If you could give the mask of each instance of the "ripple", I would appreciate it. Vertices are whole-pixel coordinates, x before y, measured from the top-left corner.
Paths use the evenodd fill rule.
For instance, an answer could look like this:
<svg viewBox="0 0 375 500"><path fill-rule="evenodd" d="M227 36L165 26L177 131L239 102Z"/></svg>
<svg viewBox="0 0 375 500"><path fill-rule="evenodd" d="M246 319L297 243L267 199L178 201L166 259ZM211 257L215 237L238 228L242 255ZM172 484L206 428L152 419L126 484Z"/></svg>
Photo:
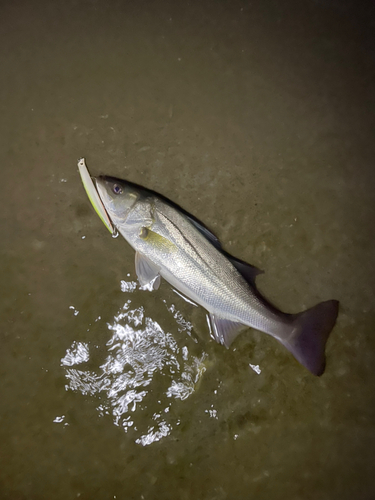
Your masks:
<svg viewBox="0 0 375 500"><path fill-rule="evenodd" d="M181 424L179 417L174 411L174 401L187 399L195 392L198 383L206 369L204 362L207 356L203 351L197 356L191 353L187 344L191 344L192 339L191 334L192 326L173 305L165 305L175 321L177 331L188 333L185 345L179 345L172 333L164 331L160 324L147 315L144 307L132 307L132 300L127 300L123 307L114 316L112 322L106 325L111 336L104 346L96 346L78 341L74 341L61 360L67 381L66 389L97 397L101 401L97 408L100 416L110 415L115 425L122 427L125 432L133 431L135 443L145 446L161 440L170 434L174 426ZM94 369L84 369L87 362L94 363L89 352L99 347L105 348L106 354L104 362L98 362ZM133 282L121 281L121 289L131 294L134 290Z"/></svg>

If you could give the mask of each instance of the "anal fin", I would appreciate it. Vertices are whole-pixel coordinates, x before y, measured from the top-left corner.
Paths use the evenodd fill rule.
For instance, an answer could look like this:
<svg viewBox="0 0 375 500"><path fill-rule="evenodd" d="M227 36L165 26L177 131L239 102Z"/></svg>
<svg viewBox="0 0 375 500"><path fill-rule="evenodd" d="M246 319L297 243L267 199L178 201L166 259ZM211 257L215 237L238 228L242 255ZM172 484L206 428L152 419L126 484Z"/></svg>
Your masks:
<svg viewBox="0 0 375 500"><path fill-rule="evenodd" d="M228 348L242 330L247 327L241 323L232 321L221 317L213 313L209 313L209 319L213 336L216 341L221 344Z"/></svg>

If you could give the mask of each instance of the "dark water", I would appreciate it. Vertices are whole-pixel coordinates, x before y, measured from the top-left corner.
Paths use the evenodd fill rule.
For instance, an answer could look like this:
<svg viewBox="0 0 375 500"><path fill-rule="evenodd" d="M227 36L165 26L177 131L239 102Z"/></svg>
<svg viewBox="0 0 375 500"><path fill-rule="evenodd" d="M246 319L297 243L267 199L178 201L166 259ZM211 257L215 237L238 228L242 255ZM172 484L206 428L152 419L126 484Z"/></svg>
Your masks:
<svg viewBox="0 0 375 500"><path fill-rule="evenodd" d="M374 9L346 1L258 1L146 2L66 0L0 3L0 128L1 202L0 499L127 499L370 499L375 497L375 397L374 130ZM88 203L77 172L77 160L84 155L92 172L117 175L161 192L204 221L218 235L227 250L267 271L259 279L259 288L281 309L293 313L332 297L341 300L340 317L327 345L327 372L320 378L313 377L270 337L248 330L228 351L210 339L204 312L178 297L165 282L157 293L140 290L134 273L134 253L121 238L113 240Z"/></svg>

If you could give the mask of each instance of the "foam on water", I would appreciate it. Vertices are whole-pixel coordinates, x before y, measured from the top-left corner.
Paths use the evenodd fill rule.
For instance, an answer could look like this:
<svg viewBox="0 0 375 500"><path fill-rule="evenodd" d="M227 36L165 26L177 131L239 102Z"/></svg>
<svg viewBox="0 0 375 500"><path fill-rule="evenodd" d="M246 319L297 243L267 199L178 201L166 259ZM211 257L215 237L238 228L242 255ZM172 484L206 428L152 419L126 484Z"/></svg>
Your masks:
<svg viewBox="0 0 375 500"><path fill-rule="evenodd" d="M91 353L100 346L91 345L84 342L74 341L61 360L67 381L66 389L99 398L97 410L101 416L110 415L114 424L123 428L126 433L131 427L135 433L135 440L138 444L147 445L157 441L170 434L173 423L178 426L179 420L170 411L175 400L184 400L193 394L197 384L205 370L204 362L206 355L203 351L199 357L190 353L187 345L180 346L170 332L164 331L161 325L146 314L144 306L132 308L132 300L128 299L123 306L114 316L112 322L106 325L111 336L106 342L107 355L105 361L93 369L86 369L85 365L90 361ZM173 305L166 305L176 322L178 331L185 331L190 334L192 326ZM135 288L135 282L121 281L121 290L131 294ZM150 414L145 426L144 410L160 405L160 411ZM162 375L162 385L159 379L156 387L154 380L158 375ZM141 420L136 416L142 412Z"/></svg>

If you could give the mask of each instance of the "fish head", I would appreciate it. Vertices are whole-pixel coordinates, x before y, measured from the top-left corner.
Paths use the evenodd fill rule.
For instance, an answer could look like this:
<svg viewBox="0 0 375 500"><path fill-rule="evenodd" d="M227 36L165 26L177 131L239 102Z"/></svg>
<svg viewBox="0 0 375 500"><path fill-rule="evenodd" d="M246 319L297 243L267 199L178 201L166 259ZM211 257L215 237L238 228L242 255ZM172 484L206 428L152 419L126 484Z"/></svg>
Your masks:
<svg viewBox="0 0 375 500"><path fill-rule="evenodd" d="M130 211L139 198L139 193L133 185L123 180L108 176L100 176L95 178L96 189L108 215L113 224L118 227L125 222Z"/></svg>

